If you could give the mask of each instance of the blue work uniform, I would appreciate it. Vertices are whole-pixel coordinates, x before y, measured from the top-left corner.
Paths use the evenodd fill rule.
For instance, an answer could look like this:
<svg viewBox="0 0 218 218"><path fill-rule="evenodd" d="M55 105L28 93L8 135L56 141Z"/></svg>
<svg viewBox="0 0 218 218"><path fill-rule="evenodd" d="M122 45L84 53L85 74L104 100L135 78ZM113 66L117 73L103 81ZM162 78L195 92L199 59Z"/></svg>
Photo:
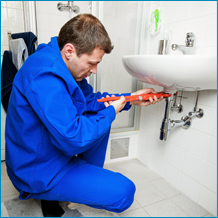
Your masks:
<svg viewBox="0 0 218 218"><path fill-rule="evenodd" d="M80 83L75 81L62 58L58 44L57 37L53 37L49 43L39 45L36 52L27 59L16 75L14 80L7 113L6 124L6 162L8 175L16 189L20 192L19 198L25 200L28 192L28 198L50 200L67 201L85 204L95 208L101 208L116 212L121 212L128 208L132 203L134 198L135 188L134 184L127 178L121 174L112 172L103 168L107 146L111 125L116 116L115 110L113 106L105 107L103 103L98 103L96 100L110 94L106 93L94 93L92 88L84 78ZM127 110L131 107L128 102L122 110Z"/></svg>

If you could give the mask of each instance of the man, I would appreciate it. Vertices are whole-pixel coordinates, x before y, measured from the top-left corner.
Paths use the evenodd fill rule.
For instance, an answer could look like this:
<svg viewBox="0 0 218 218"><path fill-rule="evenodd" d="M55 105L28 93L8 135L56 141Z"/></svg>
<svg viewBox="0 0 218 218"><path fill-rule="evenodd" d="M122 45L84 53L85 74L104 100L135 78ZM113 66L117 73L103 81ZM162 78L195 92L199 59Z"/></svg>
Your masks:
<svg viewBox="0 0 218 218"><path fill-rule="evenodd" d="M103 209L119 213L129 208L134 199L135 187L132 181L120 174L112 172L103 168L111 124L119 111L129 109L131 104L146 105L160 101L155 97L148 101L124 103L125 98L123 96L117 101L101 103L96 102L99 98L111 96L107 93L92 93L92 87L86 82L86 77L97 73L97 65L102 59L105 53L110 53L113 48L109 37L104 27L99 20L90 14L80 14L69 21L62 27L58 36L51 38L51 42L39 45L36 52L28 58L16 75L13 83L13 87L9 102L6 124L6 162L8 174L14 186L20 193L19 197L21 200L30 198L41 199L43 216L61 216L63 212L57 201L67 201L85 204L91 207ZM154 89L144 89L131 94L155 93Z"/></svg>

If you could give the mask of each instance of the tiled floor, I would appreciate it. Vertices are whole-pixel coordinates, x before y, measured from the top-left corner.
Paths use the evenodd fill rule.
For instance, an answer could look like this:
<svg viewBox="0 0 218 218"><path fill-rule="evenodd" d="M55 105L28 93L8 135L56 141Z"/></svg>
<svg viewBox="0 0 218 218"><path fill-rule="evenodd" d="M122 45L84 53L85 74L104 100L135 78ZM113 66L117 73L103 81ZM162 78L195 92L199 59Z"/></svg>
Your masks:
<svg viewBox="0 0 218 218"><path fill-rule="evenodd" d="M105 169L106 168L113 171L119 172L126 176L130 179L135 183L136 187L135 201L129 209L122 213L118 215L122 217L213 217L212 215L200 206L181 193L162 178L154 172L148 168L136 159L132 160L126 161L110 164L105 165ZM1 162L1 202L8 201L6 200L12 199L18 196L18 193L12 185L7 175L6 170L5 162Z"/></svg>

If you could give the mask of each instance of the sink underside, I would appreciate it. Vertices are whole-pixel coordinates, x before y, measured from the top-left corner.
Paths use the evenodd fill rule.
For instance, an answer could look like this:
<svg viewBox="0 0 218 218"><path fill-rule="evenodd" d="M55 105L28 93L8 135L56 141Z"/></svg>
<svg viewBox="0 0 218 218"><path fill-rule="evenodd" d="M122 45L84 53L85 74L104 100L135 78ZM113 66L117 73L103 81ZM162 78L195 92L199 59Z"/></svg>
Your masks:
<svg viewBox="0 0 218 218"><path fill-rule="evenodd" d="M217 56L195 55L130 55L123 57L123 64L125 68L130 75L143 82L164 87L164 91L170 93L176 92L178 90L193 91L200 90L213 89L217 89Z"/></svg>

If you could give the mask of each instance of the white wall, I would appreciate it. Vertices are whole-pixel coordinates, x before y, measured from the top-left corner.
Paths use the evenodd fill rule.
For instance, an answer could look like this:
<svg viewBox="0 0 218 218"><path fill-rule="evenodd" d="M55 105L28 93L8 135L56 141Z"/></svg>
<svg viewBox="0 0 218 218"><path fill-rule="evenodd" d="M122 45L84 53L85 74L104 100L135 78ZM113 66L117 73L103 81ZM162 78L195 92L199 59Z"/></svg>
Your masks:
<svg viewBox="0 0 218 218"><path fill-rule="evenodd" d="M217 90L205 90L200 92L198 107L203 109L205 113L203 119L193 118L193 125L189 130L185 130L180 127L171 130L168 141L164 142L160 141L159 137L161 122L163 118L165 107L165 101L141 109L140 129L138 151L137 158L156 172L163 177L170 183L186 195L217 217ZM171 43L183 44L184 46L186 33L191 31L195 33L196 39L197 55L216 55L217 51L217 2L205 1L174 1L166 2L160 2L162 13L162 29L158 36L152 36L148 33L146 54L158 54L158 43L160 39L163 39L165 30L172 28L172 39ZM172 111L171 119L181 119L182 116L193 110L194 107L196 92L185 92L184 95L187 99L181 101L185 111L181 114ZM161 91L162 88L144 84L144 87L152 87L157 91ZM179 51L170 51L170 55L182 55Z"/></svg>
<svg viewBox="0 0 218 218"><path fill-rule="evenodd" d="M77 14L68 10L60 11L57 9L57 5L59 1L36 1L37 22L38 36L38 43L48 43L53 36L57 36L62 26L69 20L73 17L77 15ZM91 13L90 6L89 8L90 1L74 1L74 5L79 6L80 8L80 13ZM67 5L69 3L66 1L60 1L62 3Z"/></svg>

